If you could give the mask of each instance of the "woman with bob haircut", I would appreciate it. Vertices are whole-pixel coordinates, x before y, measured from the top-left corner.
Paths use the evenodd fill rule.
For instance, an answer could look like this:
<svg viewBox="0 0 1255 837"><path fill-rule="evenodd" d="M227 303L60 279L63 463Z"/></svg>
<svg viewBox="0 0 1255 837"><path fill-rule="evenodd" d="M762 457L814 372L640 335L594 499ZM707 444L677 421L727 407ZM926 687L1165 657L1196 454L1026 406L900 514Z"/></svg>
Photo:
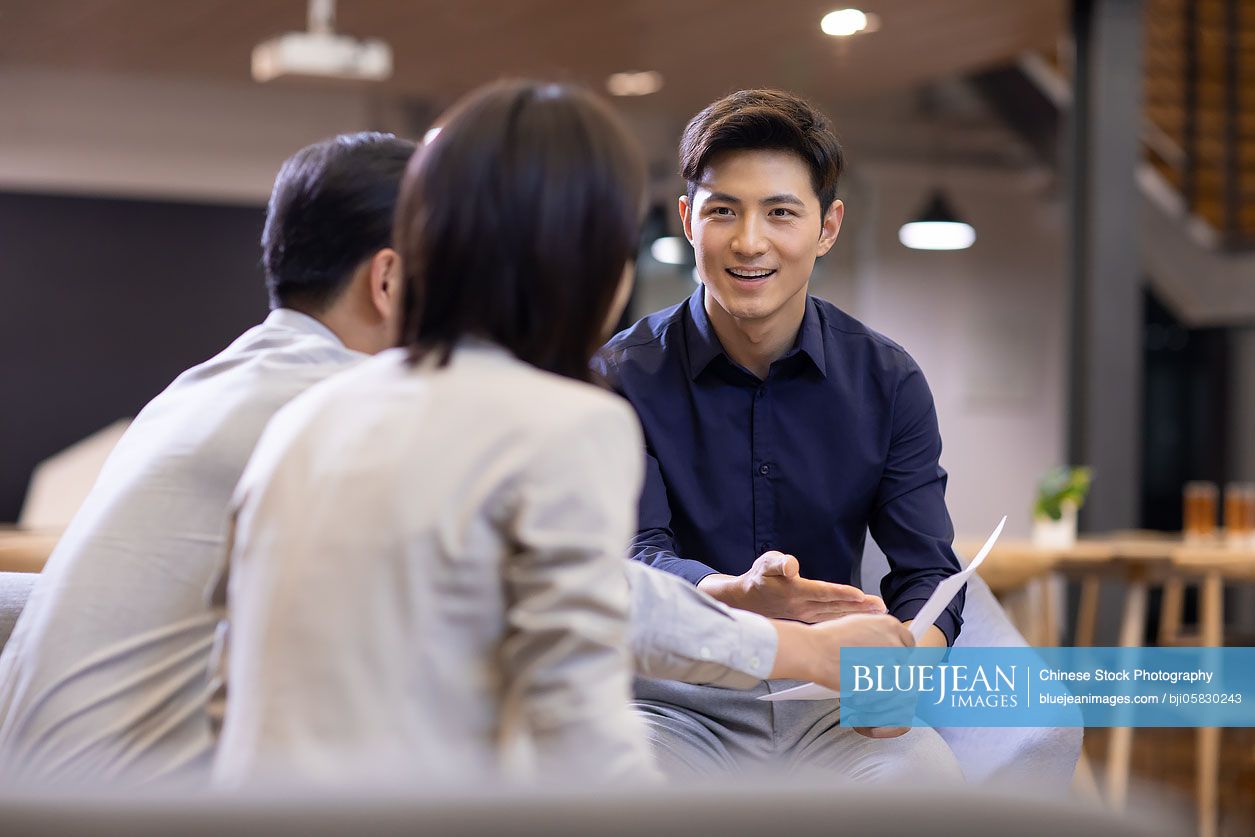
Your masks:
<svg viewBox="0 0 1255 837"><path fill-rule="evenodd" d="M629 707L631 663L627 650L628 587L623 568L642 478L642 434L627 402L588 383L589 360L626 304L646 182L643 159L611 110L587 91L558 85L510 80L473 92L443 117L438 134L410 160L399 194L394 239L402 260L406 298L400 345L310 390L283 409L267 428L238 487L230 583L230 649L226 711L215 771L228 784L257 774L328 782L509 777L516 761L530 775L609 780L653 775L644 729Z"/></svg>
<svg viewBox="0 0 1255 837"><path fill-rule="evenodd" d="M589 382L589 360L619 317L628 296L645 191L645 170L639 151L609 107L587 91L560 85L510 80L482 88L458 103L408 165L398 200L394 239L404 273L405 313L395 347L312 388L281 410L266 428L236 491L229 591L230 654L224 666L229 687L215 769L217 780L231 785L257 775L322 782L458 782L468 777L576 778L585 782L655 778L644 726L630 708L629 567L638 598L666 597L663 573L625 561L643 476L643 437L629 404ZM892 617L863 615L812 627L742 614L779 638L774 660L747 652L753 677L833 678L841 645L901 645L906 630ZM652 651L668 676L688 676L678 635L696 632L690 603L672 597L661 610L684 625L666 625ZM707 669L724 659L696 638ZM730 630L723 653L750 633ZM684 592L720 608L683 582Z"/></svg>

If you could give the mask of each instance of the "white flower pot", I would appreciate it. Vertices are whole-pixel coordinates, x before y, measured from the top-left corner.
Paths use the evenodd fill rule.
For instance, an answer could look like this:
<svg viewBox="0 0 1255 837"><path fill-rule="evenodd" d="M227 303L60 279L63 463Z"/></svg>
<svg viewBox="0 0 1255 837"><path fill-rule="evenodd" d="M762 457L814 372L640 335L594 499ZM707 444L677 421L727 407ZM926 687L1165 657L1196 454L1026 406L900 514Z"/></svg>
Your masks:
<svg viewBox="0 0 1255 837"><path fill-rule="evenodd" d="M1065 549L1074 546L1077 538L1077 506L1071 503L1063 503L1061 509L1062 515L1059 521L1041 517L1034 517L1031 539L1034 546L1045 549Z"/></svg>

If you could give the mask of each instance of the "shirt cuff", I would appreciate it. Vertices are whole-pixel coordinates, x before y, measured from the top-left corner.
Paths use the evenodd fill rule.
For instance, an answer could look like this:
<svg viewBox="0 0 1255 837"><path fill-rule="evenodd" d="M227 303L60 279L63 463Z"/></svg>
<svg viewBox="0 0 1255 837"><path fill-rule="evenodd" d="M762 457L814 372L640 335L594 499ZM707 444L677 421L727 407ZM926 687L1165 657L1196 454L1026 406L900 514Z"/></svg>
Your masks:
<svg viewBox="0 0 1255 837"><path fill-rule="evenodd" d="M944 634L947 645L952 647L960 632L961 622L949 607L941 612L934 625ZM890 613L904 623L914 618L922 608L928 599L918 598L895 603L890 609Z"/></svg>
<svg viewBox="0 0 1255 837"><path fill-rule="evenodd" d="M774 666L778 647L778 633L769 619L760 615L729 607L699 593L695 593L710 610L704 614L696 611L685 613L686 623L677 622L675 628L683 632L673 635L672 650L692 661L681 665L683 673L674 672L671 677L690 683L732 689L749 689L768 678Z"/></svg>
<svg viewBox="0 0 1255 837"><path fill-rule="evenodd" d="M742 689L752 688L760 681L767 679L774 667L778 646L778 633L769 619L758 614L736 609L730 609L739 633L739 641L728 659L729 672L713 681L710 685Z"/></svg>
<svg viewBox="0 0 1255 837"><path fill-rule="evenodd" d="M689 559L677 559L666 563L665 570L688 580L691 584L696 585L705 577L719 572L701 562Z"/></svg>

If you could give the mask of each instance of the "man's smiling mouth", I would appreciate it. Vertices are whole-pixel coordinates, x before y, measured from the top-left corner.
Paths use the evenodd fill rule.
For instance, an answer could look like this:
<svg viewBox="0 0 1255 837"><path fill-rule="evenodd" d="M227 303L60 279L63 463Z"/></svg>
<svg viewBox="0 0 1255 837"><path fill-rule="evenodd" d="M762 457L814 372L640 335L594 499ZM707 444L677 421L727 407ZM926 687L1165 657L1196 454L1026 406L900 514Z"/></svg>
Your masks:
<svg viewBox="0 0 1255 837"><path fill-rule="evenodd" d="M755 269L733 268L728 268L724 270L730 275L737 279L745 281L751 281L764 279L774 274L777 271L773 269Z"/></svg>

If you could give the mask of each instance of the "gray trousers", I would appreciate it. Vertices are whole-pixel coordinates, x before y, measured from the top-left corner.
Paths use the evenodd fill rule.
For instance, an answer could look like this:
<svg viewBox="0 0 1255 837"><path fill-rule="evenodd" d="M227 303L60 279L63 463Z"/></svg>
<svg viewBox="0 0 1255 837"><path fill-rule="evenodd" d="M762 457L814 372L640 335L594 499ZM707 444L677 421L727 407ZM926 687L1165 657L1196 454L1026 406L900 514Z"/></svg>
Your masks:
<svg viewBox="0 0 1255 837"><path fill-rule="evenodd" d="M645 721L656 761L666 775L677 778L700 778L730 774L743 775L767 771L797 773L821 772L856 782L900 780L929 783L961 782L964 776L952 752L934 729L915 728L895 739L870 739L840 725L837 701L758 701L757 696L798 685L796 681L769 681L743 691L640 678L636 679L634 708Z"/></svg>

